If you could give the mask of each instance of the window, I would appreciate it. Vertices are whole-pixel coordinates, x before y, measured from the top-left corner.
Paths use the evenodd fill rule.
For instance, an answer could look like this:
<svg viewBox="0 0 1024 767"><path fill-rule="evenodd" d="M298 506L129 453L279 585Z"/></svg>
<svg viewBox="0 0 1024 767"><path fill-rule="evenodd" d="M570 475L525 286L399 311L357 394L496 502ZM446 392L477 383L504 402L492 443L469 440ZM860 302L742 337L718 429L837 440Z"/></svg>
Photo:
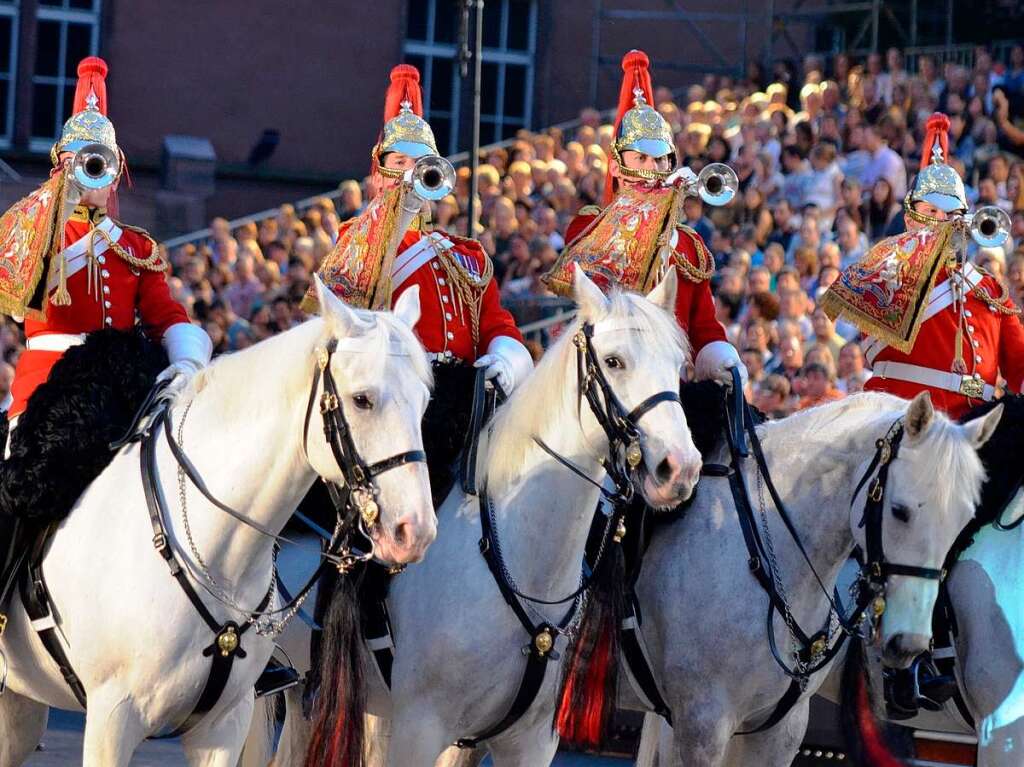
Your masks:
<svg viewBox="0 0 1024 767"><path fill-rule="evenodd" d="M77 79L77 65L82 58L98 53L100 0L40 0L36 23L37 46L32 79L31 149L38 151L49 151L71 111Z"/></svg>
<svg viewBox="0 0 1024 767"><path fill-rule="evenodd" d="M481 144L488 144L512 137L520 129L530 127L532 114L533 64L535 50L537 6L536 0L487 0L484 7L481 100ZM459 136L462 82L457 61L461 15L459 0L410 0L408 7L405 61L420 68L426 117L432 125L441 153L450 154L468 145L468 137Z"/></svg>
<svg viewBox="0 0 1024 767"><path fill-rule="evenodd" d="M9 148L13 133L14 107L14 98L16 87L16 73L19 12L17 0L10 2L0 2L0 146Z"/></svg>

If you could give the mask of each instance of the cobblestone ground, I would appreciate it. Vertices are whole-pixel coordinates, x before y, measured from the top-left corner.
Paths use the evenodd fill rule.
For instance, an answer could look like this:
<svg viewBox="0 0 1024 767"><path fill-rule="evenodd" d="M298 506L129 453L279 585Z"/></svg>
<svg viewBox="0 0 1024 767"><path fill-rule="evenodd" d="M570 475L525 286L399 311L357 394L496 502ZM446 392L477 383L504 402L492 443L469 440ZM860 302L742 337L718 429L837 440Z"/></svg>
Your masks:
<svg viewBox="0 0 1024 767"><path fill-rule="evenodd" d="M81 715L54 710L51 714L48 730L44 740L45 750L37 753L27 761L27 767L69 767L80 764L83 720ZM132 767L183 767L185 763L180 746L175 741L149 741L140 747L131 763ZM555 761L555 767L626 767L628 760L589 757L572 754L561 754Z"/></svg>

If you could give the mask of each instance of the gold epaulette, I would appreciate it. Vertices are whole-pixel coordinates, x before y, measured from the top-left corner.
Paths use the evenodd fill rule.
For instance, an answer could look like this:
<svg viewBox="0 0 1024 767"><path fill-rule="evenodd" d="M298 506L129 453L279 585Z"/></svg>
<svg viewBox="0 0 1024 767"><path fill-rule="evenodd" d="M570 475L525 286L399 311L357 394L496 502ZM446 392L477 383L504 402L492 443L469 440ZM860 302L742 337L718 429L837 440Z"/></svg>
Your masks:
<svg viewBox="0 0 1024 767"><path fill-rule="evenodd" d="M681 275L692 282L699 283L710 279L715 270L715 263L712 255L700 235L692 228L683 224L677 224L677 231L680 235L689 238L693 244L697 262L696 264L691 263L689 258L677 252L676 264Z"/></svg>
<svg viewBox="0 0 1024 767"><path fill-rule="evenodd" d="M577 215L582 216L595 216L601 213L602 209L600 206L591 204L585 206L580 209Z"/></svg>

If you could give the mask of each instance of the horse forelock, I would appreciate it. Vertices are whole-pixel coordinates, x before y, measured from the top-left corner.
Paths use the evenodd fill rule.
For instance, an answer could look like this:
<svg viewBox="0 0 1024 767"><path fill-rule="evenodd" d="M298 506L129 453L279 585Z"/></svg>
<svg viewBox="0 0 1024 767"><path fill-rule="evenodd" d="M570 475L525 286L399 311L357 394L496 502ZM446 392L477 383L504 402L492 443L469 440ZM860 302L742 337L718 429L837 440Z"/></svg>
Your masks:
<svg viewBox="0 0 1024 767"><path fill-rule="evenodd" d="M499 409L494 419L486 455L486 474L493 483L503 483L518 475L528 455L536 448L532 438L549 429L556 414L575 414L577 399L576 351L572 340L585 321L579 317L545 353L531 375L517 387L507 403ZM682 362L690 358L690 343L673 316L639 295L615 289L610 293L607 311L599 317L588 318L594 325L596 339L605 331L626 330L633 331L630 343L637 347L636 360L650 359L649 348L664 349L666 344L678 351Z"/></svg>

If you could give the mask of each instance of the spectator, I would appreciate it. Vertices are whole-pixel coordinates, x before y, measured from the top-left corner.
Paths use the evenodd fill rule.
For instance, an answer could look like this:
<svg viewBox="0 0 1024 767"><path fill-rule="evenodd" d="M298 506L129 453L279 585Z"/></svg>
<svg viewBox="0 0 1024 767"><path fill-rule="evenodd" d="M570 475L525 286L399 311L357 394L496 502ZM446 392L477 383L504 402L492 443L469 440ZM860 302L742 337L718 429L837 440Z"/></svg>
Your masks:
<svg viewBox="0 0 1024 767"><path fill-rule="evenodd" d="M870 159L860 178L863 185L871 187L880 179L884 179L888 183L894 198L902 200L907 190L907 177L905 164L902 159L888 144L885 134L886 127L891 125L891 121L884 121L880 125L869 124L865 130L865 149L870 153Z"/></svg>
<svg viewBox="0 0 1024 767"><path fill-rule="evenodd" d="M836 389L825 366L819 363L810 363L803 368L800 374L803 392L797 409L801 410L833 401L842 398L843 394Z"/></svg>
<svg viewBox="0 0 1024 767"><path fill-rule="evenodd" d="M866 370L863 352L859 344L855 342L848 342L841 349L838 356L838 372L837 389L845 394L851 394L862 391L870 373Z"/></svg>
<svg viewBox="0 0 1024 767"><path fill-rule="evenodd" d="M754 406L770 417L776 419L788 416L793 410L791 399L791 388L789 380L784 376L777 374L771 374L764 377L754 388Z"/></svg>

